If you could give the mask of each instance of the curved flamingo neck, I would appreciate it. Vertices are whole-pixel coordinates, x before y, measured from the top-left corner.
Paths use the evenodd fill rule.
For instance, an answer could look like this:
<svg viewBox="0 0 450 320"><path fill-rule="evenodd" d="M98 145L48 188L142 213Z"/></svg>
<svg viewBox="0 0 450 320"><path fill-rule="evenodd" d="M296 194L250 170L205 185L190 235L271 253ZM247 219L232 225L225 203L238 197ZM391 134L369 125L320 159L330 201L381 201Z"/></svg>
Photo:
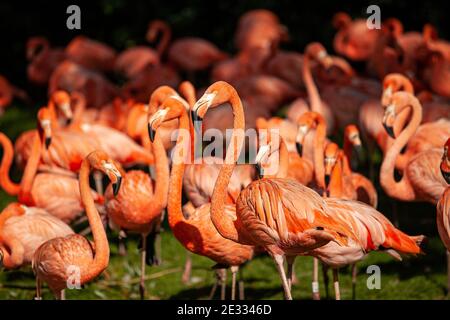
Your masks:
<svg viewBox="0 0 450 320"><path fill-rule="evenodd" d="M51 97L47 107L50 112L52 127L56 128L54 129L59 129L60 127L57 115L55 103L52 98Z"/></svg>
<svg viewBox="0 0 450 320"><path fill-rule="evenodd" d="M168 47L171 39L171 29L169 25L163 21L157 21L153 26L155 29L155 34L159 32L160 33L162 34L159 44L157 46L157 50L156 48L159 58L161 59Z"/></svg>
<svg viewBox="0 0 450 320"><path fill-rule="evenodd" d="M314 82L311 71L310 61L311 59L309 53L305 53L303 60L303 64L302 73L304 83L308 94L310 107L311 111L314 111L323 114L322 106L320 96L317 87Z"/></svg>
<svg viewBox="0 0 450 320"><path fill-rule="evenodd" d="M344 191L343 184L343 164L344 160L342 156L341 151L338 156L336 161L336 165L334 166L330 176L330 182L328 186L328 189L330 193L330 196L335 197L340 197L344 194L343 189Z"/></svg>
<svg viewBox="0 0 450 320"><path fill-rule="evenodd" d="M408 107L412 108L412 116L410 121L406 127L395 140L390 149L386 152L380 171L380 182L387 194L398 199L407 201L415 199L415 193L406 173L403 175L400 181L396 182L394 176L394 172L396 160L402 150L406 145L411 137L414 135L422 120L422 109L418 100L412 95L408 94L408 100L397 113L399 114L403 109Z"/></svg>
<svg viewBox="0 0 450 320"><path fill-rule="evenodd" d="M33 142L31 154L27 162L21 182L21 187L19 193L19 202L29 205L34 205L31 193L34 181L38 168L40 162L42 145L40 137L38 133L36 132Z"/></svg>
<svg viewBox="0 0 450 320"><path fill-rule="evenodd" d="M181 222L186 222L182 210L182 189L185 166L188 153L186 147L187 143L183 140L187 138L184 133L189 132L189 119L186 111L183 110L179 118L179 132L172 158L172 167L169 185L168 206L167 204L168 212L168 216L169 224L172 230L177 230L176 225Z"/></svg>
<svg viewBox="0 0 450 320"><path fill-rule="evenodd" d="M347 136L348 135L344 135L344 139L343 150L344 154L343 158L344 164L344 172L348 173L348 170L351 170L351 166L350 162L352 158L353 145Z"/></svg>
<svg viewBox="0 0 450 320"><path fill-rule="evenodd" d="M0 143L3 148L3 157L0 166L0 184L3 189L10 195L16 195L19 193L21 186L10 179L9 175L9 171L11 167L13 159L14 153L13 147L11 141L7 136L0 132Z"/></svg>
<svg viewBox="0 0 450 320"><path fill-rule="evenodd" d="M86 211L86 214L88 218L90 229L91 227L95 248L95 253L93 261L88 265L83 266L83 271L81 277L81 283L85 283L90 281L96 277L107 268L109 261L110 250L107 237L99 214L95 205L90 186L89 185L89 177L91 169L91 165L88 159L85 158L82 163L79 175L79 180L81 199Z"/></svg>
<svg viewBox="0 0 450 320"><path fill-rule="evenodd" d="M75 128L79 128L82 124L83 118L83 113L85 112L86 108L86 100L83 94L75 92L76 93L72 93L72 98L76 98L77 103L75 104L73 114L73 120L71 126L71 127Z"/></svg>
<svg viewBox="0 0 450 320"><path fill-rule="evenodd" d="M150 204L150 208L148 208L144 214L151 220L156 216L154 215L159 215L162 211L167 205L168 194L169 188L169 165L167 155L162 141L160 137L157 131L154 142L152 145L153 154L155 159L155 172L156 176L155 181L155 191Z"/></svg>
<svg viewBox="0 0 450 320"><path fill-rule="evenodd" d="M314 141L315 146L314 151L314 165L315 179L317 184L320 188L325 189L325 183L324 179L325 175L324 160L324 150L326 135L326 124L324 118L320 116L316 118L317 123Z"/></svg>
<svg viewBox="0 0 450 320"><path fill-rule="evenodd" d="M240 152L242 149L244 142L245 120L242 102L234 88L230 87L229 86L230 96L229 102L232 108L234 117L233 124L233 132L230 143L227 150L225 160L217 178L211 200L211 219L216 228L223 237L239 243L239 235L233 220L229 216L225 214L225 207L227 196L227 189Z"/></svg>

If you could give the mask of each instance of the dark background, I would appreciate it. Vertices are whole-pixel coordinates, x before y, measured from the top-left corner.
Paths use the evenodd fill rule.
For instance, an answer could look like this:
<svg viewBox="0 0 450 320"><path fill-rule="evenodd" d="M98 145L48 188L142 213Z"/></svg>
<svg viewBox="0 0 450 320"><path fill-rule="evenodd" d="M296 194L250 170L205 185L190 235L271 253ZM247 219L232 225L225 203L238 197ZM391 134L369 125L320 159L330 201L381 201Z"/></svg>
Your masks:
<svg viewBox="0 0 450 320"><path fill-rule="evenodd" d="M170 1L138 0L134 1L118 0L100 1L35 1L31 2L13 1L0 3L0 38L2 43L0 53L0 73L6 76L12 82L28 90L33 89L26 78L25 42L31 36L41 35L47 37L53 46L64 46L78 33L106 42L119 50L138 44L145 44L145 34L149 21L156 18L165 19L172 27L174 37L187 36L198 36L208 39L224 50L234 53L233 38L239 16L249 9L266 8L274 11L288 28L291 36L291 42L283 45L284 49L302 50L306 44L313 40L320 41L331 51L332 39L335 32L331 24L332 15L339 11L345 11L353 17L367 17L366 8L373 3L380 6L382 19L397 17L402 21L406 30L421 30L424 24L428 22L436 26L441 37L446 39L450 38L448 25L449 1L420 1L394 0L332 1L319 0L301 1L275 0L225 1ZM66 29L66 7L71 4L78 4L81 9L81 31Z"/></svg>

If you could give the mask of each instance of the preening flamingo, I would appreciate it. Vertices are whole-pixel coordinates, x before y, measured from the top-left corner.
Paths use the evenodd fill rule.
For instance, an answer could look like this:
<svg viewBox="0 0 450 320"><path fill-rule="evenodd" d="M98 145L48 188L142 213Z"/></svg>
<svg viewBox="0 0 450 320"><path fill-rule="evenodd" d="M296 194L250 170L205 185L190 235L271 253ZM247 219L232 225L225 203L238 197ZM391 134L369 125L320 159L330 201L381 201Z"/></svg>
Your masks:
<svg viewBox="0 0 450 320"><path fill-rule="evenodd" d="M243 146L245 123L242 103L235 89L227 83L219 81L210 86L194 107L194 120L201 120L209 109L227 102L231 104L234 116L234 123L232 141L227 151L225 162L220 171L211 200L211 218L212 222L222 236L237 243L246 243L263 247L274 259L281 278L286 299L292 299L290 288L283 266L284 256L294 256L321 246L331 241L336 241L343 245L346 245L348 231L340 227L324 209L323 200L317 193L292 180L277 178L272 179L266 178L253 182L241 192L236 204L236 216L231 216L225 212L226 196L226 189L228 185L239 154ZM302 212L298 212L301 207Z"/></svg>
<svg viewBox="0 0 450 320"><path fill-rule="evenodd" d="M107 213L112 222L122 230L126 232L136 232L141 234L142 243L141 254L141 271L140 288L141 300L145 295L145 271L146 263L152 264L157 263L154 256L146 256L154 252L154 243L147 243L147 236L152 232L156 232L156 227L159 223L161 219L161 215L167 204L167 198L169 182L169 166L166 152L158 133L152 145L153 154L155 158L155 179L153 182L148 174L140 170L132 170L122 174L122 180L121 189L115 197L113 190L113 184L107 187L105 195Z"/></svg>
<svg viewBox="0 0 450 320"><path fill-rule="evenodd" d="M54 238L67 236L73 234L72 229L61 220L42 209L34 207L28 207L20 203L12 202L0 213L0 265L8 269L18 268L24 265L30 264L37 248L43 243Z"/></svg>
<svg viewBox="0 0 450 320"><path fill-rule="evenodd" d="M44 243L37 249L34 255L32 263L33 270L37 277L37 296L40 297L40 286L42 281L46 282L57 299L64 299L64 290L71 279L72 273L80 277L73 280L75 285L82 285L91 281L99 275L107 268L109 261L109 255L110 251L108 241L100 216L95 206L89 185L89 174L92 169L100 170L107 175L113 184L113 190L115 195L119 192L121 180L121 175L113 160L107 156L104 152L98 151L94 151L87 156L83 161L80 171L79 179L80 189L83 204L85 208L94 240L93 244L87 239L77 234L55 238Z"/></svg>
<svg viewBox="0 0 450 320"><path fill-rule="evenodd" d="M444 191L446 184L441 175L438 168L441 156L439 149L430 146L423 151L420 150L419 146L427 147L426 142L418 143L418 151L413 156L409 157L404 167L403 174L400 181L395 181L394 174L396 159L411 137L416 133L415 138L421 132L415 133L422 128L422 135L432 138L436 141L441 140L444 136L448 137L450 133L449 121L443 119L433 123L425 124L419 127L422 117L422 110L419 100L412 95L406 92L397 92L392 97L391 104L386 108L383 123L388 133L393 134L393 124L396 118L404 109L409 108L412 110L411 120L406 127L395 140L391 147L386 152L380 171L380 184L388 195L396 199L404 201L426 201L436 204ZM429 141L430 144L435 141Z"/></svg>
<svg viewBox="0 0 450 320"><path fill-rule="evenodd" d="M436 220L439 234L443 243L447 250L447 260L448 284L448 289L450 289L450 188L447 184L445 191L442 195L437 205L437 216ZM448 139L444 147L444 151L441 162L440 167L441 172L448 185L450 182L450 139Z"/></svg>
<svg viewBox="0 0 450 320"><path fill-rule="evenodd" d="M183 176L185 169L185 165L190 157L189 146L190 139L189 122L189 118L184 103L179 99L172 97L168 97L160 106L158 111L149 118L149 132L152 139L160 125L166 121L170 121L174 119L178 119L180 132L178 135L177 142L172 159L172 167L169 185L168 210L168 215L169 223L174 235L186 249L196 254L205 256L216 262L219 268L232 267L233 276L233 280L235 280L235 275L239 266L252 258L254 250L252 246L244 245L231 241L221 236L216 229L210 218L210 209L211 205L207 203L198 208L191 208L189 217L184 217L182 209L182 192ZM234 296L235 281L233 281L232 292L232 299ZM227 206L232 214L234 210L234 206Z"/></svg>

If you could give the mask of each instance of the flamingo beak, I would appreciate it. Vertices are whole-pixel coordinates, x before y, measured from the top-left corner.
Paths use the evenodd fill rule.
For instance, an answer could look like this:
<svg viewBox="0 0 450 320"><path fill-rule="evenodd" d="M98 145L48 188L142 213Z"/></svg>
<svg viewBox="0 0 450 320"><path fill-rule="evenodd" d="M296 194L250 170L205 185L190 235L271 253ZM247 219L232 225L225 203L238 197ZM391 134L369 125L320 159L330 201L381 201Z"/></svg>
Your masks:
<svg viewBox="0 0 450 320"><path fill-rule="evenodd" d="M152 143L154 141L156 134L156 130L161 124L164 121L168 111L167 109L160 109L151 116L148 121L148 131L149 137Z"/></svg>
<svg viewBox="0 0 450 320"><path fill-rule="evenodd" d="M40 126L42 129L44 140L45 148L48 149L51 143L52 137L52 133L50 120L46 120L48 119L44 120L41 120L40 122Z"/></svg>
<svg viewBox="0 0 450 320"><path fill-rule="evenodd" d="M63 114L66 119L66 125L69 125L71 122L73 118L73 114L71 108L70 103L65 102L60 105L60 108Z"/></svg>
<svg viewBox="0 0 450 320"><path fill-rule="evenodd" d="M264 168L262 167L262 163L266 161L268 157L270 149L270 146L268 145L262 145L259 149L258 153L255 158L255 167L257 171L259 179L260 179L264 177Z"/></svg>
<svg viewBox="0 0 450 320"><path fill-rule="evenodd" d="M301 143L297 142L296 143L296 149L298 153L300 156L301 157L302 157L303 149L303 145Z"/></svg>
<svg viewBox="0 0 450 320"><path fill-rule="evenodd" d="M114 196L117 196L118 192L119 192L122 180L122 177L121 176L117 176L117 180L116 182L112 184L113 192Z"/></svg>
<svg viewBox="0 0 450 320"><path fill-rule="evenodd" d="M395 139L395 135L394 131L393 124L389 124L388 121L395 117L395 106L391 104L392 105L390 105L386 107L383 119L383 126L385 129L387 133L391 138ZM391 121L392 123L395 121Z"/></svg>

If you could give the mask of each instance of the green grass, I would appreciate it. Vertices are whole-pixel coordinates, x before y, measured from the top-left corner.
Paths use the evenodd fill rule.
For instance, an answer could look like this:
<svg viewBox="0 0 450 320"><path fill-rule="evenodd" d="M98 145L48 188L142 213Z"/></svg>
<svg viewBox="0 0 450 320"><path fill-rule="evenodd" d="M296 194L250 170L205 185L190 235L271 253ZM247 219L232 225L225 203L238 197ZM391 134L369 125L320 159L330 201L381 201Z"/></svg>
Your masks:
<svg viewBox="0 0 450 320"><path fill-rule="evenodd" d="M374 252L358 265L357 299L445 299L447 278L445 250L438 236L435 221L435 207L427 204L396 203L400 228L409 234L425 234L429 239L426 255L406 259L400 263L384 253ZM146 283L147 299L207 299L215 278L211 267L215 264L207 258L193 255L192 283L186 285L181 282L181 275L186 255L186 251L171 234L169 227L165 224L165 230L162 234L162 266L147 267L147 275L149 279ZM110 264L106 272L97 279L80 290L67 290L66 295L67 299L139 299L139 280L140 260L136 237L130 236L128 240L128 255L123 257L117 254L117 235L109 234L111 249ZM280 281L273 262L265 255L261 255L249 262L243 269L247 299L283 299ZM0 272L0 299L34 299L34 279L31 269L27 267L20 270ZM21 107L11 107L0 121L0 130L15 138L21 131L33 127L33 113ZM300 257L296 261L295 270L300 282L293 287L293 299L311 299L312 258ZM374 264L381 268L381 290L369 290L366 285L368 275L366 271L367 267ZM348 267L340 271L341 293L343 299L351 299L351 278ZM391 214L392 202L379 190L379 209L391 219L395 220ZM15 199L0 191L0 209ZM52 299L51 293L44 286L43 299ZM324 297L324 285L320 276L320 286L322 297ZM333 294L330 284L331 299ZM228 296L231 292L228 285Z"/></svg>

